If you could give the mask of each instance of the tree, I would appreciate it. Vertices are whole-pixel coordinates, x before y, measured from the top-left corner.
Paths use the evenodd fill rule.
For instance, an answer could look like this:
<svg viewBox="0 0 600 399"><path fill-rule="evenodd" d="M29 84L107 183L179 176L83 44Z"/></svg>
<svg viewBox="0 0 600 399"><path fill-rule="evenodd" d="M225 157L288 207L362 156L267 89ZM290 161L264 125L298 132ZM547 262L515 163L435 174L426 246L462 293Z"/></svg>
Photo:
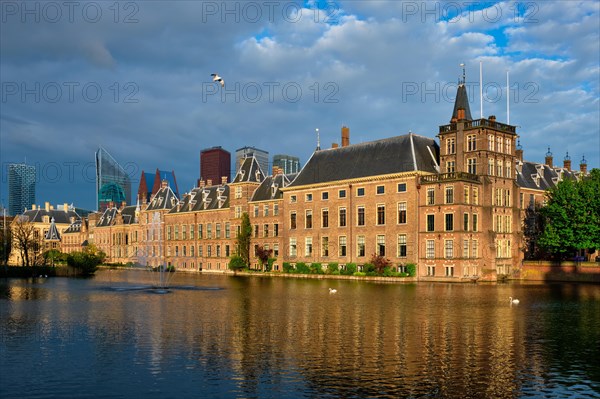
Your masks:
<svg viewBox="0 0 600 399"><path fill-rule="evenodd" d="M579 181L568 179L563 180L548 191L548 204L540 209L544 222L544 229L539 238L538 245L561 258L568 254L585 249L596 249L600 247L600 200L597 195L600 190L600 169L593 169L588 176Z"/></svg>
<svg viewBox="0 0 600 399"><path fill-rule="evenodd" d="M261 270L264 271L265 267L265 266L268 262L270 257L274 250L270 249L265 249L263 245L259 245L256 250L256 256L259 260L261 264Z"/></svg>
<svg viewBox="0 0 600 399"><path fill-rule="evenodd" d="M242 259L246 267L250 265L250 242L252 231L252 225L251 225L248 213L244 212L242 215L242 220L241 224L240 233L237 238L238 250L238 254Z"/></svg>
<svg viewBox="0 0 600 399"><path fill-rule="evenodd" d="M374 265L376 272L381 275L386 267L388 267L391 265L391 261L383 256L375 254L373 254L369 262L370 264Z"/></svg>
<svg viewBox="0 0 600 399"><path fill-rule="evenodd" d="M27 216L21 215L15 218L11 226L11 230L15 249L19 251L21 260L23 262L23 266L30 267L37 265L43 258L41 255L41 250L42 246L41 239L39 232L29 220Z"/></svg>
<svg viewBox="0 0 600 399"><path fill-rule="evenodd" d="M86 276L94 274L100 264L105 261L106 254L98 249L93 245L90 245L81 252L72 252L67 257L67 264L72 267L79 269L82 275Z"/></svg>
<svg viewBox="0 0 600 399"><path fill-rule="evenodd" d="M0 261L5 265L7 264L12 248L12 236L10 228L2 228L0 231Z"/></svg>
<svg viewBox="0 0 600 399"><path fill-rule="evenodd" d="M242 269L247 266L242 257L238 255L235 255L231 257L229 264L229 269L234 271L235 272Z"/></svg>
<svg viewBox="0 0 600 399"><path fill-rule="evenodd" d="M521 248L524 252L524 257L526 260L537 259L543 259L548 255L538 243L540 236L544 230L544 226L545 220L540 213L541 205L537 204L531 204L525 211L525 217L523 223L523 243L525 245Z"/></svg>

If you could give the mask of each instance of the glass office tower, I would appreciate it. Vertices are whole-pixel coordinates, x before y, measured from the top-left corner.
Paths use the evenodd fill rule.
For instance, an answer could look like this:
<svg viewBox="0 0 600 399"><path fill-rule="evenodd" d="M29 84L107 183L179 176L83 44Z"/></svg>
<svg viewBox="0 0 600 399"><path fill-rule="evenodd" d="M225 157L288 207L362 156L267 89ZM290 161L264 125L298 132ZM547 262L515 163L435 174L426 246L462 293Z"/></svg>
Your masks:
<svg viewBox="0 0 600 399"><path fill-rule="evenodd" d="M8 164L8 176L9 214L13 216L22 214L25 210L30 209L35 202L35 192L36 172L34 166L23 164Z"/></svg>
<svg viewBox="0 0 600 399"><path fill-rule="evenodd" d="M131 180L129 176L126 172L105 149L99 148L95 154L96 170L96 183L97 205L99 211L107 209L111 203L118 207L122 202L126 202L127 206L131 204Z"/></svg>

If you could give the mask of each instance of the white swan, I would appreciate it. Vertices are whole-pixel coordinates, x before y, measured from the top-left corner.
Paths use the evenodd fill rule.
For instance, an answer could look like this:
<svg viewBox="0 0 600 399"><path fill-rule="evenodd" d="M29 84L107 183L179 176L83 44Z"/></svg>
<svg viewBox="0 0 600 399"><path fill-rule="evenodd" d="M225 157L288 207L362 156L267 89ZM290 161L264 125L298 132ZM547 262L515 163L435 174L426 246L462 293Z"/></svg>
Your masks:
<svg viewBox="0 0 600 399"><path fill-rule="evenodd" d="M514 299L511 297L509 297L509 301L511 305L514 304L516 305L520 303L519 299Z"/></svg>
<svg viewBox="0 0 600 399"><path fill-rule="evenodd" d="M329 288L329 292L330 294L334 294L338 292L337 291L336 289Z"/></svg>

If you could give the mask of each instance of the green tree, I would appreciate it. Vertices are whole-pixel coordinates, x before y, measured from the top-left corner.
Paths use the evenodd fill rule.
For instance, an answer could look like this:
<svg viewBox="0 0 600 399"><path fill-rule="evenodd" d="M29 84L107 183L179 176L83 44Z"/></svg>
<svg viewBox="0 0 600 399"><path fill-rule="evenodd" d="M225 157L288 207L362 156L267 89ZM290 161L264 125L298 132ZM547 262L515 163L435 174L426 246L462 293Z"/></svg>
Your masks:
<svg viewBox="0 0 600 399"><path fill-rule="evenodd" d="M569 179L562 180L548 192L548 204L540 209L540 213L543 217L544 229L539 238L538 242L541 247L561 258L578 250L600 248L600 200L598 196L600 189L600 169L593 169L589 176L585 177L580 181Z"/></svg>
<svg viewBox="0 0 600 399"><path fill-rule="evenodd" d="M97 249L94 245L90 245L81 252L72 252L67 257L67 264L72 267L79 269L80 273L85 276L94 274L100 264L107 258L105 253Z"/></svg>
<svg viewBox="0 0 600 399"><path fill-rule="evenodd" d="M237 255L235 255L231 257L229 264L229 269L234 271L235 272L242 269L247 266L247 265L244 261L241 256Z"/></svg>
<svg viewBox="0 0 600 399"><path fill-rule="evenodd" d="M237 238L238 249L239 253L238 254L242 259L246 267L250 265L250 249L252 229L248 213L244 212L242 215L242 219L240 233Z"/></svg>

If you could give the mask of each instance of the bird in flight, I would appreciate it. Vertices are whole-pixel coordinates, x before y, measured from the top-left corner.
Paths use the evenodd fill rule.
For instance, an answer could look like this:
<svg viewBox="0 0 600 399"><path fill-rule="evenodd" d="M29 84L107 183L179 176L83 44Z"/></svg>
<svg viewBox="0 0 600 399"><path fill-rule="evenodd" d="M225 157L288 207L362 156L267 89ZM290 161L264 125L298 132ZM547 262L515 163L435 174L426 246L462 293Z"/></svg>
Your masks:
<svg viewBox="0 0 600 399"><path fill-rule="evenodd" d="M217 82L220 83L221 86L224 87L224 81L218 74L214 73L210 75L213 77L213 82Z"/></svg>

